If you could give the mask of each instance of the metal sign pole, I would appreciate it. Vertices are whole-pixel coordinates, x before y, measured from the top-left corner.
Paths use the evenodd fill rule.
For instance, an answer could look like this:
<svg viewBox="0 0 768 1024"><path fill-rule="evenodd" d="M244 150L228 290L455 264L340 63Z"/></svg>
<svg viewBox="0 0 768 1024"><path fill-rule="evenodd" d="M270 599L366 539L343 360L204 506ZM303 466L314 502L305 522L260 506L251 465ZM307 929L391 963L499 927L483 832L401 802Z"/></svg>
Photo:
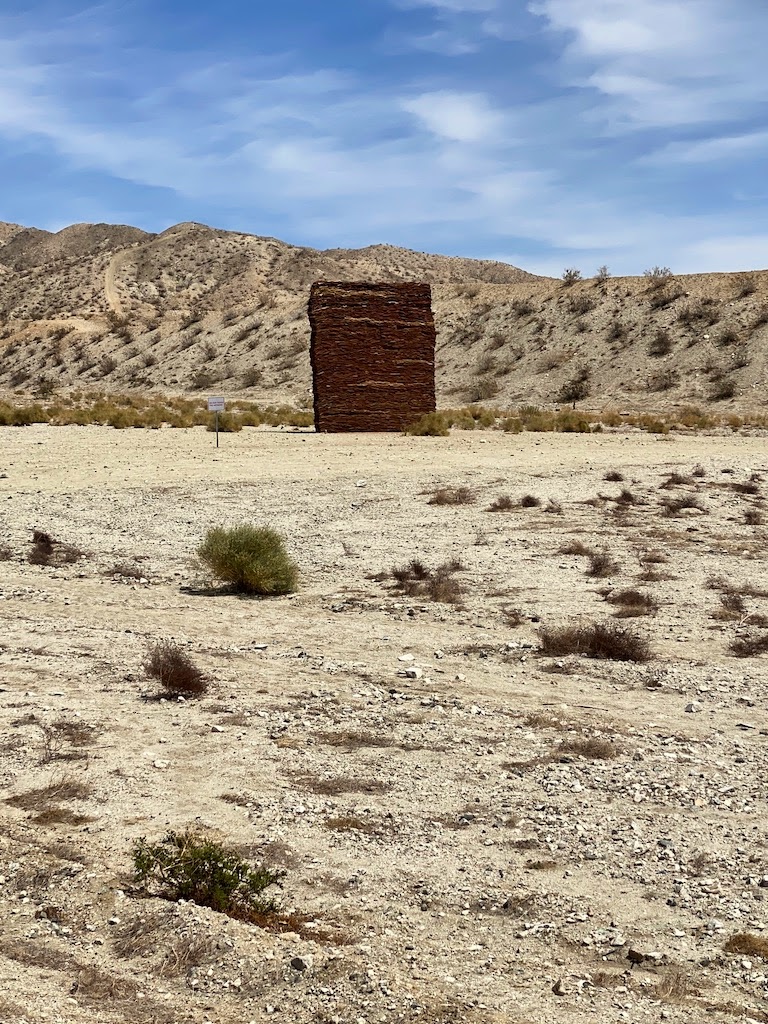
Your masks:
<svg viewBox="0 0 768 1024"><path fill-rule="evenodd" d="M208 397L208 412L215 412L215 422L216 448L219 449L219 413L224 411L225 407L225 400L221 397Z"/></svg>

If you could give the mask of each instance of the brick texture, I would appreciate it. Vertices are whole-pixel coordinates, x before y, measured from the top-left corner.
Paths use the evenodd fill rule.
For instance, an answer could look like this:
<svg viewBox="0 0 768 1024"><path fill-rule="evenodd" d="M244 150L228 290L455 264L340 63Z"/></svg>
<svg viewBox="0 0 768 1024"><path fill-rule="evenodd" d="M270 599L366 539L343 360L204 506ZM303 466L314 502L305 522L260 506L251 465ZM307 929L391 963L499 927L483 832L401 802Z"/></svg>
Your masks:
<svg viewBox="0 0 768 1024"><path fill-rule="evenodd" d="M316 430L326 432L361 431L398 431L424 414L435 410L435 332L430 285L423 283L318 282L312 285L309 303L315 420Z"/></svg>

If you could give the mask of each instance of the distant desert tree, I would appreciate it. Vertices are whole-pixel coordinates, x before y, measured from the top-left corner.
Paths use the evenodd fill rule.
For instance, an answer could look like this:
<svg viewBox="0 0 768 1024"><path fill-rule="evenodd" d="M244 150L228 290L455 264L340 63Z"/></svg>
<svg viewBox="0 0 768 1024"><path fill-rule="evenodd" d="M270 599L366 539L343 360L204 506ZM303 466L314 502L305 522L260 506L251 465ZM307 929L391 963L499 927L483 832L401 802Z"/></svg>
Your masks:
<svg viewBox="0 0 768 1024"><path fill-rule="evenodd" d="M609 270L606 265L602 265L596 270L595 278L598 283L605 283L609 279L611 275Z"/></svg>
<svg viewBox="0 0 768 1024"><path fill-rule="evenodd" d="M562 279L565 286L569 286L582 279L581 271L576 268L566 268L563 272Z"/></svg>

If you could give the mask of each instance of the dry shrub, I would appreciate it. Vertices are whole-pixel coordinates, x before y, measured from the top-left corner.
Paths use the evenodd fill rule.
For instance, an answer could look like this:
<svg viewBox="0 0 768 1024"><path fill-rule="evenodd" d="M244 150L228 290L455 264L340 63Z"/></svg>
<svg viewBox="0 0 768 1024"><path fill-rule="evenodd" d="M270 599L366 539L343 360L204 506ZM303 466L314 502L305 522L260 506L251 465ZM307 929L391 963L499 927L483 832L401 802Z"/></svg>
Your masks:
<svg viewBox="0 0 768 1024"><path fill-rule="evenodd" d="M665 515L669 517L675 516L684 509L696 509L702 511L706 511L705 507L697 497L688 495L677 498L664 498L661 503L665 511Z"/></svg>
<svg viewBox="0 0 768 1024"><path fill-rule="evenodd" d="M73 826L78 826L93 820L95 820L90 816L75 812L69 808L53 805L46 808L36 815L32 819L36 824L43 825L61 824Z"/></svg>
<svg viewBox="0 0 768 1024"><path fill-rule="evenodd" d="M592 557L595 553L594 549L586 545L581 541L573 539L562 544L558 549L558 553L565 554L588 556Z"/></svg>
<svg viewBox="0 0 768 1024"><path fill-rule="evenodd" d="M604 481L613 482L621 482L625 479L622 473L615 470L611 470L606 473L603 477Z"/></svg>
<svg viewBox="0 0 768 1024"><path fill-rule="evenodd" d="M760 494L760 489L759 484L755 481L751 480L746 482L734 482L729 485L732 490L738 493L752 495Z"/></svg>
<svg viewBox="0 0 768 1024"><path fill-rule="evenodd" d="M25 810L43 810L57 801L76 800L83 800L92 796L93 790L91 786L69 776L65 776L61 778L52 780L48 785L34 789L6 798L5 802L10 805Z"/></svg>
<svg viewBox="0 0 768 1024"><path fill-rule="evenodd" d="M463 596L463 587L454 577L454 573L463 569L461 563L455 560L443 564L432 570L418 560L412 560L407 566L393 569L389 575L394 581L392 585L397 592L413 597L423 597L435 602L458 604Z"/></svg>
<svg viewBox="0 0 768 1024"><path fill-rule="evenodd" d="M541 506L541 499L529 494L521 498L519 503L522 508L529 508Z"/></svg>
<svg viewBox="0 0 768 1024"><path fill-rule="evenodd" d="M606 550L598 552L592 552L589 556L589 563L586 573L588 576L598 578L605 578L616 574L621 568L620 564Z"/></svg>
<svg viewBox="0 0 768 1024"><path fill-rule="evenodd" d="M705 584L708 589L719 591L728 594L735 594L758 598L768 598L768 589L762 588L745 581L739 583L735 583L727 580L722 577L709 577Z"/></svg>
<svg viewBox="0 0 768 1024"><path fill-rule="evenodd" d="M733 639L729 645L729 652L737 657L748 657L757 656L768 653L768 633L763 633L744 636Z"/></svg>
<svg viewBox="0 0 768 1024"><path fill-rule="evenodd" d="M146 675L157 680L166 696L198 697L207 692L209 682L207 677L194 663L187 653L175 643L168 641L150 645L142 667Z"/></svg>
<svg viewBox="0 0 768 1024"><path fill-rule="evenodd" d="M691 476L686 476L676 472L667 475L666 479L659 485L663 489L669 489L676 486L691 485L695 484L695 479Z"/></svg>
<svg viewBox="0 0 768 1024"><path fill-rule="evenodd" d="M71 545L56 540L49 534L43 531L33 530L31 547L26 560L31 564L49 566L60 566L73 563L83 556L83 552Z"/></svg>
<svg viewBox="0 0 768 1024"><path fill-rule="evenodd" d="M304 789L319 795L332 796L344 794L361 792L370 794L387 792L391 787L391 783L376 779L341 777L322 778L314 776L299 776L294 779L298 785Z"/></svg>
<svg viewBox="0 0 768 1024"><path fill-rule="evenodd" d="M566 739L559 744L559 751L569 754L574 754L586 759L601 760L608 760L616 758L620 752L618 748L608 740L595 737L589 738L578 738Z"/></svg>
<svg viewBox="0 0 768 1024"><path fill-rule="evenodd" d="M765 519L761 511L756 508L749 508L744 513L744 524L750 526L757 526L764 525Z"/></svg>
<svg viewBox="0 0 768 1024"><path fill-rule="evenodd" d="M81 969L77 977L76 988L78 999L91 1003L99 1003L106 1000L120 1000L135 997L139 989L138 984L130 979L121 978L95 967L88 966Z"/></svg>
<svg viewBox="0 0 768 1024"><path fill-rule="evenodd" d="M41 763L47 763L54 760L77 760L86 758L87 754L83 753L82 749L66 750L65 745L76 748L82 748L89 745L98 733L98 729L83 722L62 719L49 723L40 721L33 717L33 722L41 732L41 742L42 746Z"/></svg>
<svg viewBox="0 0 768 1024"><path fill-rule="evenodd" d="M330 746L357 749L369 747L391 747L394 743L394 738L382 734L351 730L338 733L332 732L319 732L314 735L322 742Z"/></svg>
<svg viewBox="0 0 768 1024"><path fill-rule="evenodd" d="M727 952L748 956L755 956L768 961L768 938L753 933L743 932L741 933L736 933L727 940L723 948Z"/></svg>
<svg viewBox="0 0 768 1024"><path fill-rule="evenodd" d="M457 487L445 487L436 489L432 494L428 502L429 505L466 505L475 502L475 496L469 487L463 486Z"/></svg>
<svg viewBox="0 0 768 1024"><path fill-rule="evenodd" d="M740 620L747 614L746 605L744 598L740 593L719 593L720 607L712 614L712 618L722 621L729 621Z"/></svg>
<svg viewBox="0 0 768 1024"><path fill-rule="evenodd" d="M138 580L146 578L146 573L144 569L137 564L123 561L114 564L112 568L108 570L107 575L114 576L120 576L124 578Z"/></svg>
<svg viewBox="0 0 768 1024"><path fill-rule="evenodd" d="M560 656L574 654L596 659L639 662L649 661L651 657L651 648L647 639L627 628L614 623L594 623L582 625L569 625L558 627L542 627L537 631L541 641L540 654L552 656Z"/></svg>
<svg viewBox="0 0 768 1024"><path fill-rule="evenodd" d="M515 508L515 501L508 495L503 495L498 498L489 506L487 510L493 512L502 512L510 511Z"/></svg>
<svg viewBox="0 0 768 1024"><path fill-rule="evenodd" d="M698 990L688 975L677 967L668 971L655 988L654 993L661 1000L673 1002L684 1002L689 996L698 994Z"/></svg>
<svg viewBox="0 0 768 1024"><path fill-rule="evenodd" d="M635 589L627 589L616 592L609 592L604 599L609 603L618 605L619 609L616 613L616 617L631 617L654 614L658 609L660 604L652 595Z"/></svg>
<svg viewBox="0 0 768 1024"><path fill-rule="evenodd" d="M385 831L391 831L393 825L391 821L378 822L374 820L367 820L354 815L343 815L324 819L324 827L332 831L345 833L347 832L361 834L378 835Z"/></svg>
<svg viewBox="0 0 768 1024"><path fill-rule="evenodd" d="M642 551L637 557L642 565L657 564L661 564L669 562L669 558L664 552L654 549Z"/></svg>

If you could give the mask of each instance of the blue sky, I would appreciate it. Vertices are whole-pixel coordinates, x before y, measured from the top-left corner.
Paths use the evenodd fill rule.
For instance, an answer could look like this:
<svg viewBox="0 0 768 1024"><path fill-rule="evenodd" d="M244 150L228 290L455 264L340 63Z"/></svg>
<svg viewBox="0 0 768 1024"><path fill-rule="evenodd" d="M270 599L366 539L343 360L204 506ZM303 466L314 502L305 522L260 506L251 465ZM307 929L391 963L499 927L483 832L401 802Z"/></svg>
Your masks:
<svg viewBox="0 0 768 1024"><path fill-rule="evenodd" d="M323 248L385 242L425 251L504 260L535 272L559 275L565 266L578 266L586 276L605 263L613 273L638 273L658 263L682 272L768 268L768 4L763 0L326 0L184 0L117 0L86 6L75 0L3 0L0 21L0 219L54 230L78 221L122 222L157 232L179 221L192 220Z"/></svg>

